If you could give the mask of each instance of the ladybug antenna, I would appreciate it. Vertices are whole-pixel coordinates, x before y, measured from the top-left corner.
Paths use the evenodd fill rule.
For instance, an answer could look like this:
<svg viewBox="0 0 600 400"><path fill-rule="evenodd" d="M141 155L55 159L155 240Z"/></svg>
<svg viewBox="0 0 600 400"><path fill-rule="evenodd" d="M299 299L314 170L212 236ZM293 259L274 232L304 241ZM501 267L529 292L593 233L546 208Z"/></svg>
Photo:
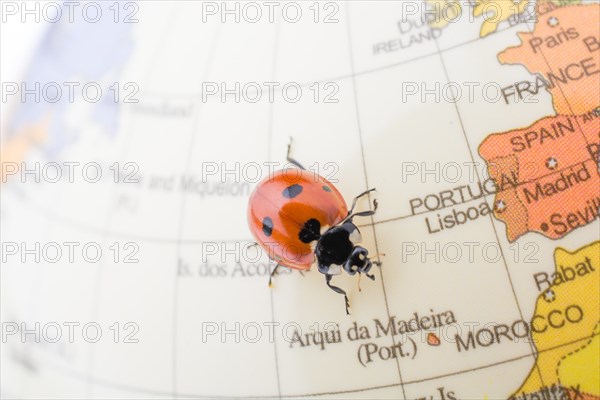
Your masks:
<svg viewBox="0 0 600 400"><path fill-rule="evenodd" d="M358 291L361 292L362 290L360 286L361 276L362 275L359 271L358 276L358 282L357 287L358 285Z"/></svg>

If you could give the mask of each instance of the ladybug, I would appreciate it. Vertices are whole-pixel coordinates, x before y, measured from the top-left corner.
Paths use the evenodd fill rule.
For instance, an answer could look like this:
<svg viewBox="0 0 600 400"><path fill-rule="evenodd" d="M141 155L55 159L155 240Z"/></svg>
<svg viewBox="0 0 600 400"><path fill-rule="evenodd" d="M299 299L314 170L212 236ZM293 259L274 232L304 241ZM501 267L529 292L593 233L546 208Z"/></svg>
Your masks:
<svg viewBox="0 0 600 400"><path fill-rule="evenodd" d="M332 276L341 274L343 269L351 275L364 274L373 281L375 277L369 273L373 264L380 266L381 262L369 260L367 249L357 244L361 242L361 235L358 228L353 222L353 217L364 217L374 215L377 208L377 200L373 202L373 210L354 212L357 200L376 189L370 189L355 197L349 210L343 197L333 184L323 177L306 169L298 162L290 157L291 142L288 146L287 161L296 167L277 171L268 177L260 181L249 198L248 221L252 235L260 246L277 265L271 274L269 281L270 287L272 278L279 267L285 267L301 271L309 271L316 260L319 272L325 275L326 283L332 290L344 296L346 313L349 314L349 304L346 292L342 289L331 284Z"/></svg>

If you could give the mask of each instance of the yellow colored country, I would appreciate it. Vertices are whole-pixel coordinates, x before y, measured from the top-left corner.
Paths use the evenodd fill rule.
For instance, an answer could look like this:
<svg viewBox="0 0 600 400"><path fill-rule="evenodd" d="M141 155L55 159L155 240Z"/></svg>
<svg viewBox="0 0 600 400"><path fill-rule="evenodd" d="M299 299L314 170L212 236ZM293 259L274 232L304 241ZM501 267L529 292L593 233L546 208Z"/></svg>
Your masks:
<svg viewBox="0 0 600 400"><path fill-rule="evenodd" d="M600 348L600 325L597 325L597 329L594 331L594 335L589 344L573 354L566 357L560 364L558 370L558 374L562 385L568 387L576 387L580 384L580 390L588 394L594 394L600 397L600 364L599 360Z"/></svg>
<svg viewBox="0 0 600 400"><path fill-rule="evenodd" d="M517 15L524 14L526 21L536 17L533 10L535 10L535 14L540 14L540 11L551 8L581 3L581 0L539 0L533 9L529 0L478 0L473 3L472 8L472 15L475 17L483 16L483 21L480 32L480 37L484 37L497 31L499 24ZM461 6L461 0L427 0L428 8L429 26L433 28L442 29L449 25L450 22L459 20L463 12L463 6ZM547 4L551 4L550 8Z"/></svg>
<svg viewBox="0 0 600 400"><path fill-rule="evenodd" d="M456 20L460 17L462 10L459 0L427 0L430 10L434 12L433 17L429 17L428 23L431 28L443 29L452 21Z"/></svg>
<svg viewBox="0 0 600 400"><path fill-rule="evenodd" d="M573 252L558 247L555 251L556 270L552 278L552 285L538 297L534 316L531 323L532 329L532 337L538 352L535 364L527 378L513 396L531 393L539 393L545 388L555 385L567 391L571 388L586 388L585 392L587 396L600 396L600 390L598 386L598 365L600 358L597 347L600 319L600 240Z"/></svg>
<svg viewBox="0 0 600 400"><path fill-rule="evenodd" d="M508 1L506 0L480 0L475 2L475 5L473 9L473 14L475 17L484 16L484 20L480 32L480 37L484 37L496 31L500 23L505 21L514 16L523 13L528 5L529 1L525 0Z"/></svg>

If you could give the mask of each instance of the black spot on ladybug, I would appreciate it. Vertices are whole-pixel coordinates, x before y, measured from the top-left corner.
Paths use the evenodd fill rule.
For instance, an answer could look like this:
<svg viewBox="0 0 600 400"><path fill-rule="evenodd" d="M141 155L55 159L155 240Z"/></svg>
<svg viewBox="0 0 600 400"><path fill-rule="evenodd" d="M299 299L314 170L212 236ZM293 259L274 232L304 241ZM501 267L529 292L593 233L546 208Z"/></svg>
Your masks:
<svg viewBox="0 0 600 400"><path fill-rule="evenodd" d="M331 192L332 191L330 187L325 185L321 187L323 188L322 189L327 192Z"/></svg>
<svg viewBox="0 0 600 400"><path fill-rule="evenodd" d="M289 198L293 198L297 196L302 192L303 188L300 184L294 184L284 189L282 193L284 197Z"/></svg>
<svg viewBox="0 0 600 400"><path fill-rule="evenodd" d="M321 226L319 221L313 218L308 220L300 231L299 234L299 239L304 243L309 243L320 238L320 230Z"/></svg>
<svg viewBox="0 0 600 400"><path fill-rule="evenodd" d="M262 228L264 234L269 237L270 236L271 236L273 228L273 223L271 218L270 217L266 217L263 219L263 223Z"/></svg>

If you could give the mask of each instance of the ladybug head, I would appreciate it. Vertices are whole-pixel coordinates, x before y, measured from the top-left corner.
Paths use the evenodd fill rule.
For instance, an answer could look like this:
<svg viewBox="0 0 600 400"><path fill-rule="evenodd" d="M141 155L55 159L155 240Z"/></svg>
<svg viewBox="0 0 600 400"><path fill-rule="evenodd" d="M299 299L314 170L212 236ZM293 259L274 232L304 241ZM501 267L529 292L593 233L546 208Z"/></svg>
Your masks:
<svg viewBox="0 0 600 400"><path fill-rule="evenodd" d="M368 256L368 250L361 246L354 246L350 255L344 264L344 269L348 274L353 275L357 273L363 273L367 274L370 270L372 266L372 262Z"/></svg>
<svg viewBox="0 0 600 400"><path fill-rule="evenodd" d="M368 258L368 250L361 246L356 245L361 239L359 230L350 220L340 225L332 227L321 236L316 245L315 252L320 272L329 275L336 275L340 273L342 268L349 274L364 273L370 278L373 279L368 273L372 267L373 262Z"/></svg>

